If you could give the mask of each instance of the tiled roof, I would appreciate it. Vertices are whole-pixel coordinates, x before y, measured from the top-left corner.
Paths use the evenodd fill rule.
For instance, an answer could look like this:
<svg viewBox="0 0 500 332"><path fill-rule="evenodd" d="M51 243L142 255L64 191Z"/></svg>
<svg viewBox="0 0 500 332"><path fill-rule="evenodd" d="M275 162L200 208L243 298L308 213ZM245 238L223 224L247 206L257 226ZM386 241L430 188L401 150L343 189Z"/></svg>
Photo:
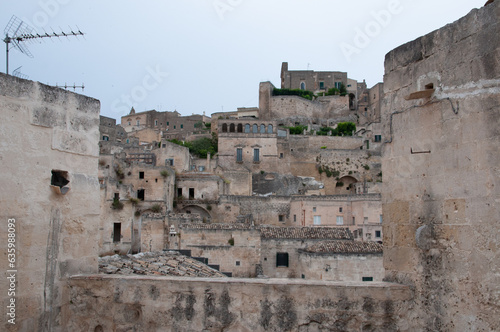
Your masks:
<svg viewBox="0 0 500 332"><path fill-rule="evenodd" d="M201 223L199 224L184 224L180 225L181 229L192 230L248 230L252 228L252 226L248 224L242 223L212 223L204 224L206 223Z"/></svg>
<svg viewBox="0 0 500 332"><path fill-rule="evenodd" d="M148 275L171 276L200 277L226 277L225 275L214 269L190 257L185 256L173 251L168 252L154 252L142 253L134 255L121 256L117 255L104 257L99 257L99 273L127 275L133 274Z"/></svg>
<svg viewBox="0 0 500 332"><path fill-rule="evenodd" d="M309 239L352 240L353 238L352 233L347 228L327 227L261 227L261 239Z"/></svg>
<svg viewBox="0 0 500 332"><path fill-rule="evenodd" d="M303 250L306 252L315 253L334 253L355 254L382 253L383 248L382 244L375 242L348 241L347 241L325 241L313 245Z"/></svg>

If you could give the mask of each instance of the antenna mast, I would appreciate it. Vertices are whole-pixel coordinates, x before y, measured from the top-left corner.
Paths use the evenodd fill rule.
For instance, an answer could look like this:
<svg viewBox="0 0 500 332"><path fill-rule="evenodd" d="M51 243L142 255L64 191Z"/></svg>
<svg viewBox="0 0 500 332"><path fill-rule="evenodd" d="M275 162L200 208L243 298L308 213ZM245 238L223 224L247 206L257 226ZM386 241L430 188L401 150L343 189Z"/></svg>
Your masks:
<svg viewBox="0 0 500 332"><path fill-rule="evenodd" d="M54 32L50 34L46 32L43 34L33 33L34 29L20 19L13 15L11 19L4 30L5 36L4 41L6 45L6 74L9 74L9 44L13 43L13 47L33 59L33 56L26 46L24 42L36 39L51 38L56 37L83 36L84 34L79 30L76 32L72 31L67 33L63 32L59 33Z"/></svg>

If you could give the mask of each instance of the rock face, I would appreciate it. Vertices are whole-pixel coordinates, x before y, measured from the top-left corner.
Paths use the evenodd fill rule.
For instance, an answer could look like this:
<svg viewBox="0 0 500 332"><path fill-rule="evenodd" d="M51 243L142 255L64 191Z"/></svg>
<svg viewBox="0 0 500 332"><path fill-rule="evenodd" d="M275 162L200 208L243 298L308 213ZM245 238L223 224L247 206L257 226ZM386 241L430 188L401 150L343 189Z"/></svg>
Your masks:
<svg viewBox="0 0 500 332"><path fill-rule="evenodd" d="M190 277L226 277L225 275L214 269L200 262L193 258L182 255L174 251L168 251L164 252L151 252L122 256L118 255L103 257L99 258L99 272L104 274L137 275L177 276Z"/></svg>
<svg viewBox="0 0 500 332"><path fill-rule="evenodd" d="M500 331L499 248L500 156L499 152L500 138L500 38L500 2L496 1L483 8L473 11L458 21L399 47L387 54L385 61L385 96L383 114L388 125L385 136L390 138L383 151L384 188L382 194L384 222L384 263L387 279L412 285L415 290L415 309L408 312L408 323L417 331Z"/></svg>

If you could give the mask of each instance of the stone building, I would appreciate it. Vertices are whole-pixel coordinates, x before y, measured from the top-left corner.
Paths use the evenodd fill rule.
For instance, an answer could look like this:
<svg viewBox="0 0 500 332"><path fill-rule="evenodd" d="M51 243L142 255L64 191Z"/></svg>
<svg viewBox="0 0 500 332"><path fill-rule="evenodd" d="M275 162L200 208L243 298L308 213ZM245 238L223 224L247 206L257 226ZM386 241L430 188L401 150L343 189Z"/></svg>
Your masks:
<svg viewBox="0 0 500 332"><path fill-rule="evenodd" d="M71 318L64 309L70 303L67 294L67 279L72 275L97 272L99 213L98 153L100 101L50 86L0 73L0 111L2 115L0 126L0 163L3 174L0 181L2 190L0 195L2 222L1 242L3 246L1 267L5 276L0 280L1 302L4 309L0 319L0 329L4 331L67 331L66 324Z"/></svg>
<svg viewBox="0 0 500 332"><path fill-rule="evenodd" d="M392 50L385 56L384 97L382 115L386 124L386 142L383 153L384 186L382 191L384 222L384 266L388 280L409 285L414 289L413 308L406 316L405 324L408 330L433 331L500 331L500 275L499 245L500 195L499 167L500 123L500 1L489 2L485 7L473 10L466 16L451 24Z"/></svg>
<svg viewBox="0 0 500 332"><path fill-rule="evenodd" d="M157 132L159 136L168 139L175 139L184 140L187 134L193 132L202 131L206 128L205 123L209 123L211 119L203 115L182 116L177 111L171 112L160 112L153 110L138 113L132 108L129 114L121 117L121 125L128 133L145 129L149 129Z"/></svg>
<svg viewBox="0 0 500 332"><path fill-rule="evenodd" d="M100 134L100 140L102 141L121 142L125 142L128 136L126 131L121 126L116 124L116 120L112 118L106 117L101 115L100 118L99 130Z"/></svg>
<svg viewBox="0 0 500 332"><path fill-rule="evenodd" d="M281 69L281 89L293 89L308 90L314 92L325 91L325 92L332 88L340 89L342 83L346 88L348 84L347 72L331 71L322 71L318 72L310 70L288 70L288 62L283 62Z"/></svg>

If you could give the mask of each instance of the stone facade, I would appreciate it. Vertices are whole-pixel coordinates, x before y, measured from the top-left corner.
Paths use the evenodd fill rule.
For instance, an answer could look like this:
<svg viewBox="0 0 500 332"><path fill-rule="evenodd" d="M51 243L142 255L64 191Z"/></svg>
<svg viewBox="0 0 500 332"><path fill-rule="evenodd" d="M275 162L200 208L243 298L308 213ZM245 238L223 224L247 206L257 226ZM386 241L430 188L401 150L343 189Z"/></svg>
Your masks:
<svg viewBox="0 0 500 332"><path fill-rule="evenodd" d="M99 101L88 97L38 83L0 74L0 107L3 117L0 126L0 135L2 143L0 147L0 162L3 174L0 182L3 189L0 194L2 222L1 242L4 246L1 265L4 276L1 280L3 314L0 319L0 331L67 331L65 325L69 318L63 308L68 304L66 281L69 276L84 273L97 273L99 214L99 188L97 168L99 133ZM15 243L15 265L8 267L7 243ZM15 325L6 321L14 317L7 315L7 306L12 304L11 299L15 300ZM6 278L8 270L19 270L15 273L15 281ZM7 234L15 234L15 242L11 242ZM14 282L14 294L7 295ZM12 227L8 228L8 221L12 221Z"/></svg>
<svg viewBox="0 0 500 332"><path fill-rule="evenodd" d="M395 49L386 55L385 64L383 115L388 125L382 165L384 176L383 199L384 227L384 264L388 280L411 285L414 289L414 309L408 312L406 320L413 330L428 331L500 331L499 253L500 187L499 165L500 123L500 39L500 1L495 1L480 9L474 9L468 15L453 23Z"/></svg>
<svg viewBox="0 0 500 332"><path fill-rule="evenodd" d="M348 84L347 72L332 71L326 72L322 71L318 72L310 70L288 70L288 62L283 62L281 70L281 89L297 89L313 91L313 92L320 91L327 91L332 88L339 88L339 85L343 83L346 88Z"/></svg>
<svg viewBox="0 0 500 332"><path fill-rule="evenodd" d="M116 124L116 120L112 118L106 117L101 115L100 118L99 130L100 134L100 140L102 141L121 142L126 140L128 136L126 131L121 126Z"/></svg>

